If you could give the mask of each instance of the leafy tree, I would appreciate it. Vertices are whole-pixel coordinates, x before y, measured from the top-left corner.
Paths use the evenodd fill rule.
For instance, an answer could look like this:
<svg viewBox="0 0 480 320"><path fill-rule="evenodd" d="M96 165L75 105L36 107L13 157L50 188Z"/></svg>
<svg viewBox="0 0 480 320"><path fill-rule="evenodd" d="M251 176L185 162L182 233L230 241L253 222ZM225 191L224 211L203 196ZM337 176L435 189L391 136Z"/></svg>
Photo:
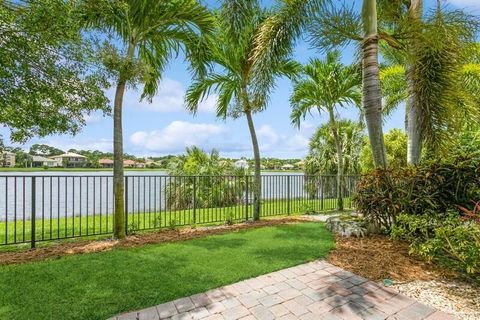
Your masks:
<svg viewBox="0 0 480 320"><path fill-rule="evenodd" d="M72 1L54 0L37 0L33 1L0 1L0 123L9 129L11 141L22 142L34 136L44 136L57 133L76 134L85 123L84 115L97 110L108 113L109 109L103 91L107 84L103 76L97 72L91 61L92 45L81 36L78 16Z"/></svg>
<svg viewBox="0 0 480 320"><path fill-rule="evenodd" d="M44 144L34 144L30 147L29 154L32 155L37 155L47 157L64 154L64 151L61 150L57 148Z"/></svg>
<svg viewBox="0 0 480 320"><path fill-rule="evenodd" d="M125 238L124 207L123 146L122 115L123 98L127 85L143 84L142 98L152 98L155 94L164 69L169 59L183 49L188 59L196 65L196 58L198 39L198 33L210 30L212 19L207 9L196 0L177 0L165 1L143 0L84 0L81 10L84 14L83 20L86 26L99 30L106 37L115 39L110 43L106 43L102 51L104 64L114 76L116 84L113 115L114 119L114 201L115 205L114 222L114 236L118 238ZM118 50L115 46L116 42L122 45Z"/></svg>
<svg viewBox="0 0 480 320"><path fill-rule="evenodd" d="M299 126L301 119L305 117L307 113L311 113L312 109L327 113L329 118L327 129L330 129L336 150L336 159L337 168L335 171L337 175L337 202L339 210L343 210L343 203L342 186L344 170L344 164L342 138L340 127L336 118L336 107L346 107L352 104L357 106L361 106L361 92L360 88L361 82L360 74L356 66L344 66L340 61L340 53L336 51L327 52L326 60L313 59L303 68L301 77L294 81L294 87L292 96L290 100L293 108L291 116L292 123Z"/></svg>
<svg viewBox="0 0 480 320"><path fill-rule="evenodd" d="M270 60L267 68L258 68L259 62L254 55L254 41L258 32L269 13L261 9L259 2L255 0L225 0L216 15L215 29L212 35L208 35L202 40L206 49L206 55L213 66L209 73L204 76L197 77L187 92L186 99L188 109L192 112L196 112L201 101L212 92L218 92L217 109L217 116L224 119L230 116L236 118L245 115L251 137L255 163L253 195L253 219L257 221L260 217L261 185L261 164L259 147L253 120L253 114L262 111L266 108L270 92L274 86L275 78L283 75L290 76L294 75L297 69L297 64L287 59L287 54Z"/></svg>
<svg viewBox="0 0 480 320"><path fill-rule="evenodd" d="M397 168L403 167L407 165L407 160L406 156L407 152L407 136L405 132L399 129L395 128L386 133L384 138L388 162L390 167ZM365 143L360 156L360 166L363 173L369 172L374 169L374 165L372 161L371 152L371 148L369 144Z"/></svg>

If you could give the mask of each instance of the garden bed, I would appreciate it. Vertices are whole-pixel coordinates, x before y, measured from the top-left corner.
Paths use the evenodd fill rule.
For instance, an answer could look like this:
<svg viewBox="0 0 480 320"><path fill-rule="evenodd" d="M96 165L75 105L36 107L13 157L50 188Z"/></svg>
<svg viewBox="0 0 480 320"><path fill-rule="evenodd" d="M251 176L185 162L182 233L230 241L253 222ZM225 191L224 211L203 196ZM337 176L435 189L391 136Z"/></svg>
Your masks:
<svg viewBox="0 0 480 320"><path fill-rule="evenodd" d="M403 242L390 240L384 236L375 235L362 238L354 238L336 237L336 247L326 259L331 263L352 272L374 281L381 282L385 279L393 280L393 287L404 294L421 302L445 312L453 314L460 319L480 319L480 282L472 279L466 280L454 271L433 264L429 264L419 258L409 254L408 244Z"/></svg>

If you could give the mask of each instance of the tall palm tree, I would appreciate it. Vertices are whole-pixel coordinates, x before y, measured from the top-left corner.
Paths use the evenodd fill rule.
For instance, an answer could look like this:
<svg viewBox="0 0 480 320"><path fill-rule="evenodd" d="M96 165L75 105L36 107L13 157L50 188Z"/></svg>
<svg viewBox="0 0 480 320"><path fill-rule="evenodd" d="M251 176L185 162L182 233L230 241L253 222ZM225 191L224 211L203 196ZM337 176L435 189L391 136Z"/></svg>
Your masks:
<svg viewBox="0 0 480 320"><path fill-rule="evenodd" d="M382 117L382 101L380 80L379 76L378 47L379 36L377 24L377 5L376 0L363 0L362 13L362 21L364 36L362 43L363 82L363 104L365 119L367 126L375 166L385 168L387 165L386 152L383 138Z"/></svg>
<svg viewBox="0 0 480 320"><path fill-rule="evenodd" d="M237 118L244 115L246 118L252 143L254 158L253 214L253 220L258 220L260 216L261 200L261 167L260 152L253 119L253 114L266 108L269 95L274 85L276 77L284 75L293 76L297 70L297 64L287 59L288 55L284 54L269 61L268 68L258 69L259 61L254 55L254 40L262 24L268 16L268 12L262 9L258 1L254 0L224 0L219 10L216 14L216 26L213 33L204 37L203 42L207 51L206 55L211 62L212 68L210 72L204 76L197 77L187 92L186 99L187 107L191 112L196 113L200 102L213 92L218 93L217 108L217 116L224 119L230 116Z"/></svg>
<svg viewBox="0 0 480 320"><path fill-rule="evenodd" d="M362 44L363 60L363 88L364 98L363 102L365 119L367 124L370 142L374 151L373 156L375 165L379 167L386 167L386 157L383 139L382 118L382 107L378 61L378 41L380 37L377 28L376 0L363 0L362 17L358 17L354 12L346 7L339 8L332 0L292 0L283 2L277 9L274 15L268 18L257 35L255 57L271 56L275 57L280 53L291 52L294 44L304 31L308 33L313 46L323 50L327 50L354 41ZM359 30L363 27L363 35ZM262 61L269 61L267 58Z"/></svg>
<svg viewBox="0 0 480 320"><path fill-rule="evenodd" d="M112 36L115 40L104 48L104 65L116 74L116 87L113 112L114 124L113 136L114 144L114 166L113 173L114 203L114 237L119 238L124 238L126 233L125 226L123 153L122 109L123 105L123 99L127 84L143 83L143 91L142 98L152 98L155 94L165 66L169 59L183 49L190 61L197 65L196 53L198 33L207 31L211 28L212 20L209 11L196 0L173 0L165 1L143 0L84 0L81 9L84 13L86 26L97 29L104 33L106 37ZM121 43L122 50L114 50L116 43Z"/></svg>
<svg viewBox="0 0 480 320"><path fill-rule="evenodd" d="M326 60L312 59L307 65L303 67L302 77L294 82L294 86L293 93L290 100L293 108L291 116L292 123L299 126L302 118L303 118L314 109L320 112L327 112L329 119L329 125L335 143L337 162L337 186L336 186L338 210L343 210L342 184L344 171L343 168L343 150L340 129L336 116L336 107L346 107L351 104L360 106L362 96L360 87L361 83L360 71L354 66L344 66L340 61L340 53L336 51L327 52Z"/></svg>

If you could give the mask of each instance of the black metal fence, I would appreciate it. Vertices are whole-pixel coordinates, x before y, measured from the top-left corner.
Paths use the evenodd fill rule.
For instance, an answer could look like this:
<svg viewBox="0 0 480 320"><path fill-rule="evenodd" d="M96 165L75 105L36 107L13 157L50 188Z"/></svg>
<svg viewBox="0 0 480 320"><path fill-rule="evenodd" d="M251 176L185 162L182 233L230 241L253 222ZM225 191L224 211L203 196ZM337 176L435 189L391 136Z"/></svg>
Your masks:
<svg viewBox="0 0 480 320"><path fill-rule="evenodd" d="M33 248L37 242L82 237L107 235L112 233L114 205L113 196L113 181L111 176L95 176L91 175L77 176L68 175L48 176L5 176L0 176L0 245L30 243ZM125 204L127 233L133 233L137 231L191 225L240 221L252 219L253 209L252 204L253 176L125 176ZM276 216L333 210L337 207L336 190L336 175L313 176L295 175L262 175L262 188L261 217ZM351 198L358 176L345 176L343 186L344 208L352 207Z"/></svg>

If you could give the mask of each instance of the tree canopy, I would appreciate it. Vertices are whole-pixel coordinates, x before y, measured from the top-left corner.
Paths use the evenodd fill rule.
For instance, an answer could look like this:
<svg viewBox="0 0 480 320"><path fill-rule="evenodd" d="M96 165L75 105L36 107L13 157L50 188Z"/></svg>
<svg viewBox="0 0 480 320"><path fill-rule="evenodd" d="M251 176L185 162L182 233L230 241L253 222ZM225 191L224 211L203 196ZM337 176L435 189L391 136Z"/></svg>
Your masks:
<svg viewBox="0 0 480 320"><path fill-rule="evenodd" d="M76 134L85 124L85 115L96 110L106 113L110 112L103 91L108 84L93 63L93 49L90 42L85 39L80 32L77 12L73 3L60 0L36 0L35 1L1 2L0 7L0 123L10 129L12 141L21 142L34 136L44 136L57 133L65 133Z"/></svg>

